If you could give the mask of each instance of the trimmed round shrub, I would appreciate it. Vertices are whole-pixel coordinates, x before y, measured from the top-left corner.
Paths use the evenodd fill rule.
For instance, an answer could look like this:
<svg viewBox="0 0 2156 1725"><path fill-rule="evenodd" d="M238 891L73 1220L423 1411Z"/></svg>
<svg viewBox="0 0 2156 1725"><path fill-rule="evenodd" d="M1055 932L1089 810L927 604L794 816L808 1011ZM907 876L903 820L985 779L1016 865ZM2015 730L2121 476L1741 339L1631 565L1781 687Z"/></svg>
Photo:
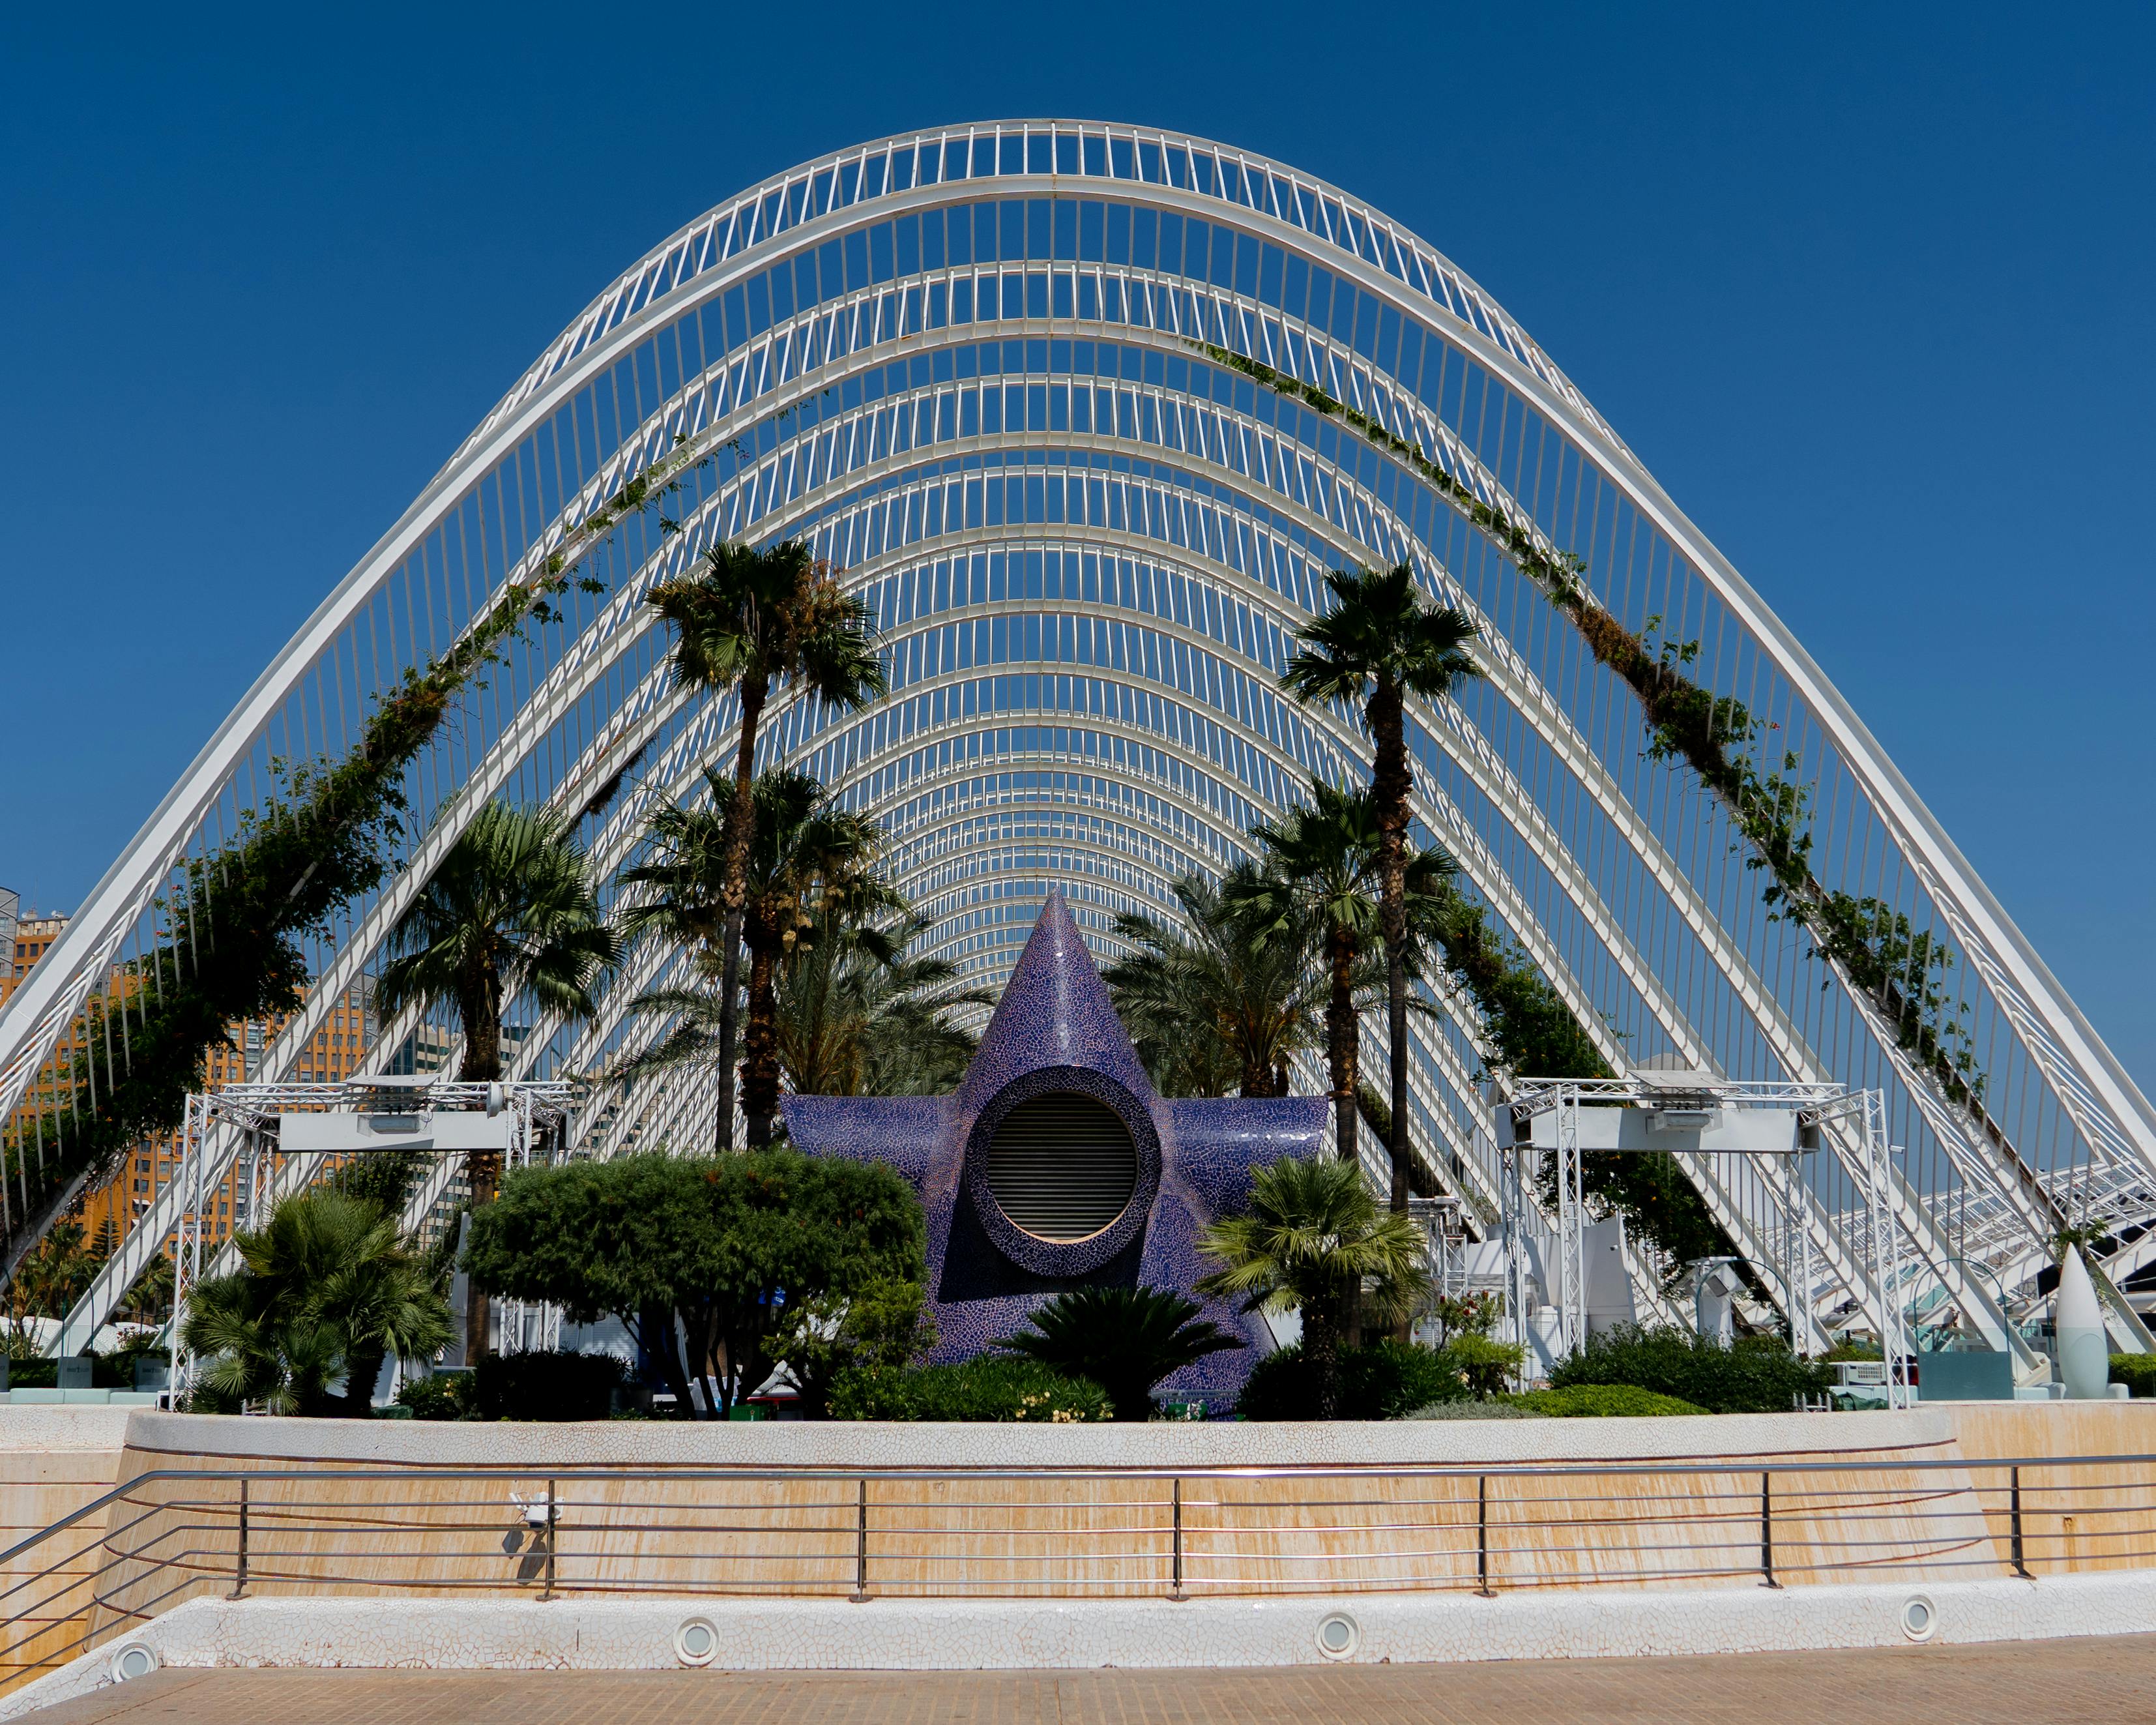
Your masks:
<svg viewBox="0 0 2156 1725"><path fill-rule="evenodd" d="M1529 1414L1559 1418L1702 1415L1707 1411L1691 1403L1630 1385L1597 1384L1534 1391L1507 1398L1507 1403Z"/></svg>
<svg viewBox="0 0 2156 1725"><path fill-rule="evenodd" d="M1081 1423L1110 1419L1111 1407L1106 1390L1090 1379L1070 1377L1024 1357L984 1356L962 1363L901 1368L845 1368L834 1377L830 1395L830 1413L834 1419L971 1423Z"/></svg>
<svg viewBox="0 0 2156 1725"><path fill-rule="evenodd" d="M1559 1363L1549 1375L1553 1389L1590 1384L1629 1385L1677 1398L1709 1413L1788 1412L1800 1398L1816 1398L1824 1393L1834 1374L1824 1363L1799 1358L1779 1337L1746 1337L1730 1348L1675 1327L1647 1328L1627 1324L1590 1336L1583 1350Z"/></svg>
<svg viewBox="0 0 2156 1725"><path fill-rule="evenodd" d="M1466 1394L1460 1368L1444 1352L1387 1338L1340 1352L1337 1418L1360 1420L1396 1419L1431 1403L1464 1399ZM1266 1354L1257 1362L1237 1403L1237 1411L1251 1421L1313 1419L1315 1396L1300 1343Z"/></svg>

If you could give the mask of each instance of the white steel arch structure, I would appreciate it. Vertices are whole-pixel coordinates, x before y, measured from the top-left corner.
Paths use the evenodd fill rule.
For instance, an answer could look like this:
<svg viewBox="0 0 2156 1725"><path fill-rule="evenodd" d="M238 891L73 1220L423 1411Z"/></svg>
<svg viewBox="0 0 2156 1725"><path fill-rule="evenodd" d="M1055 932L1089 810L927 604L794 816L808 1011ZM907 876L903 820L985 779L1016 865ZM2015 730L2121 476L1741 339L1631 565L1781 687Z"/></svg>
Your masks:
<svg viewBox="0 0 2156 1725"><path fill-rule="evenodd" d="M348 750L374 696L439 652L510 590L562 568L593 583L521 636L405 776L413 816L390 875L311 940L310 1002L264 1055L260 1077L287 1077L334 1002L367 986L390 928L477 806L495 795L568 808L609 878L630 858L644 816L732 754L732 705L674 687L644 594L719 539L806 537L870 602L886 638L889 700L846 718L798 702L773 715L763 760L804 765L886 826L896 877L939 918L930 940L990 984L1001 980L1052 882L1105 950L1116 909L1169 911L1174 876L1224 867L1308 780L1365 772L1368 748L1354 714L1296 708L1275 678L1331 567L1401 561L1481 625L1487 678L1411 715L1420 823L1619 1068L1661 1054L1742 1079L1835 1081L1886 1093L1900 1215L1923 1278L2000 1341L2062 1223L2156 1216L2156 1113L1810 657L1532 339L1449 260L1352 195L1248 152L1142 128L1045 120L935 129L838 152L730 198L637 260L552 344L266 669L0 1015L0 1120L14 1111L81 1017L161 936L158 904L272 789L271 764ZM1929 938L1983 1108L1958 1104L1838 967L1766 904L1726 808L1685 764L1653 757L1642 708L1521 564L1523 543L1578 558L1591 605L1638 636L1697 646L1688 672L1711 696L1743 702L1804 804L1813 874ZM1794 1201L1725 1167L1690 1170L1742 1250L1797 1228L1813 1236L1821 1307L1861 1292L1861 1197L1841 1162L1822 1155ZM1456 999L1414 1035L1416 1126L1471 1202L1494 1208L1500 1184L1471 1009ZM670 960L644 949L611 981L597 1023L568 1027L527 1012L521 1075L589 1070L654 1030L621 1010ZM608 1098L586 1127L595 1146L703 1141L713 1092L685 1078ZM85 1339L168 1224L162 1197L67 1328ZM16 1166L10 1234L37 1211ZM375 1060L410 1031L381 1026Z"/></svg>

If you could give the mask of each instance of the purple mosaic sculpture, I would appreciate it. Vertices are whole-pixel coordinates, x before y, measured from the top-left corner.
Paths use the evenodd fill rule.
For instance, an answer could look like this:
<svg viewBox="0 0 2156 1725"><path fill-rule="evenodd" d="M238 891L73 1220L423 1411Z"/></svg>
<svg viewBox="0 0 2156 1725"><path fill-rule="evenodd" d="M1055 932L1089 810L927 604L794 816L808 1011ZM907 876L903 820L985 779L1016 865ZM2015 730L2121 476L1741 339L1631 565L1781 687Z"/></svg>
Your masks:
<svg viewBox="0 0 2156 1725"><path fill-rule="evenodd" d="M963 1361L1023 1328L1031 1310L1055 1292L1085 1285L1145 1285L1188 1293L1209 1265L1196 1249L1199 1228L1245 1203L1252 1167L1283 1156L1320 1153L1327 1113L1324 1098L1163 1100L1154 1091L1062 896L1052 890L957 1092L946 1098L785 1097L781 1104L792 1144L803 1153L885 1162L915 1187L927 1211L928 1285L940 1337L932 1360ZM1137 1158L1132 1195L1112 1223L1081 1238L1048 1238L1015 1224L989 1187L988 1153L998 1128L1012 1110L1043 1095L1083 1095L1111 1110L1128 1132ZM1204 1302L1204 1316L1248 1346L1209 1356L1165 1381L1158 1393L1168 1398L1231 1403L1270 1338L1263 1321L1218 1299Z"/></svg>

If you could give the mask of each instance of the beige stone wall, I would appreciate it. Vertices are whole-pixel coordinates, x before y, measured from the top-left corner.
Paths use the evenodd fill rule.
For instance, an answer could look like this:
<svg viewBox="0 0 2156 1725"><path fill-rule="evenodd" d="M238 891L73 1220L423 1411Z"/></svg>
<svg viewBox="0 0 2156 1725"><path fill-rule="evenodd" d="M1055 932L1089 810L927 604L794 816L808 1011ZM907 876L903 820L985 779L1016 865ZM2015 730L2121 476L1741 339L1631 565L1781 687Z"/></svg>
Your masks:
<svg viewBox="0 0 2156 1725"><path fill-rule="evenodd" d="M121 1476L128 1409L57 1406L0 1408L0 1550L13 1547L105 1494ZM90 1630L92 1594L109 1557L103 1542L107 1516L101 1511L0 1565L0 1688L14 1682L24 1671L66 1656Z"/></svg>
<svg viewBox="0 0 2156 1725"><path fill-rule="evenodd" d="M426 1479L259 1480L249 1490L249 1590L259 1593L393 1588L434 1594L502 1588L599 1594L639 1590L844 1595L855 1586L865 1505L870 1590L886 1595L1152 1597L1173 1587L1178 1496L1184 1590L1197 1596L1476 1586L1480 1544L1491 1586L1707 1586L1761 1571L1761 1462L1818 1461L1819 1470L1774 1480L1771 1511L1777 1572L1794 1583L1850 1570L1943 1578L2000 1573L1980 1504L1963 1473L1850 1472L1846 1464L1952 1455L1949 1425L1920 1411L1902 1415L1753 1416L1712 1419L1096 1428L727 1425L527 1427L140 1419L129 1447L139 1538L154 1545L116 1597L124 1604L181 1578L228 1589L237 1576L236 1496L231 1485L153 1479L157 1470L206 1460L304 1469L430 1467ZM552 1490L557 1506L552 1559L513 1501ZM1732 1463L1733 1470L1650 1476L1578 1470L1630 1462ZM1122 1470L1075 1480L1000 1477L993 1470L1024 1465ZM1301 1465L1353 1470L1286 1477L1175 1471ZM643 1478L578 1478L573 1470L600 1460L649 1470ZM773 1479L767 1468L830 1467L831 1478ZM1480 1465L1484 1480L1399 1470ZM917 1469L959 1470L956 1478L915 1478Z"/></svg>
<svg viewBox="0 0 2156 1725"><path fill-rule="evenodd" d="M0 1485L12 1539L45 1525L123 1479L133 1487L99 1527L23 1558L19 1572L94 1543L42 1590L55 1596L38 1611L10 1611L28 1657L93 1630L100 1640L192 1596L231 1592L239 1575L236 1482L185 1475L250 1468L300 1475L249 1486L249 1594L388 1593L419 1599L557 1591L588 1598L653 1592L844 1597L855 1589L865 1501L870 1591L886 1597L1158 1597L1173 1586L1178 1513L1183 1591L1199 1598L1476 1587L1479 1525L1491 1588L1702 1588L1760 1574L1762 1469L1789 1464L1769 1485L1774 1563L1782 1582L1987 1579L2010 1573L2009 1465L2021 1459L2025 1557L2038 1573L2155 1566L2156 1466L2129 1458L2156 1452L2156 1404L1946 1404L1897 1413L1668 1419L1064 1428L747 1424L527 1426L192 1418L120 1409L46 1408L0 1413ZM552 1552L514 1500L552 1491L557 1515ZM1711 1465L1711 1470L1627 1475L1626 1463ZM1027 1466L1099 1470L1054 1480L998 1473ZM2045 1464L2070 1454L2106 1458L2074 1471ZM773 1477L787 1467L829 1469L827 1477ZM87 1577L101 1566L95 1615Z"/></svg>
<svg viewBox="0 0 2156 1725"><path fill-rule="evenodd" d="M2020 1464L2023 1563L2034 1575L2156 1568L2156 1461L2133 1458L2156 1456L2156 1401L2068 1403L1983 1403L1936 1404L1953 1429L1956 1450L1966 1459L1989 1514L1994 1542L2003 1554L2009 1552L2010 1494L2014 1468ZM2060 1458L2111 1457L2097 1465L2064 1465Z"/></svg>

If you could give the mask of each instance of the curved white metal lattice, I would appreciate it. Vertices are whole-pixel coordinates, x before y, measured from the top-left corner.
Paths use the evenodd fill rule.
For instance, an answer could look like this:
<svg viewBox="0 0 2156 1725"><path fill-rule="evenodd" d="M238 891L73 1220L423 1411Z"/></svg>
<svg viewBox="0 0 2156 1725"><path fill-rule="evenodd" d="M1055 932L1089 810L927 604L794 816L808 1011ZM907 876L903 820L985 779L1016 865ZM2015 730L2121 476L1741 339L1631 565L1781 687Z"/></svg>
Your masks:
<svg viewBox="0 0 2156 1725"><path fill-rule="evenodd" d="M566 595L562 619L530 628L406 777L413 815L391 876L311 942L315 988L255 1074L284 1079L335 1002L367 987L390 928L477 806L496 795L572 810L608 880L630 859L644 816L731 755L732 707L674 687L644 594L717 540L805 536L870 602L886 638L891 698L851 717L798 702L773 715L765 759L805 765L886 826L895 875L937 919L927 942L991 986L1007 971L1051 883L1105 952L1115 911L1170 913L1174 876L1225 867L1314 773L1341 781L1368 770L1356 715L1296 708L1276 677L1330 567L1400 560L1481 624L1488 677L1412 716L1420 825L1460 859L1471 888L1620 1066L1670 1055L1731 1077L1882 1090L1899 1218L1928 1287L1973 1310L2028 1293L2061 1219L2144 1222L2156 1205L2156 1114L1808 654L1531 337L1430 245L1344 192L1247 152L1142 128L1045 120L939 129L844 150L744 191L639 259L552 344L260 677L0 1016L0 1118L14 1110L84 1010L159 937L158 900L271 790L271 764L348 749L374 695L468 629L505 590L562 558L605 590ZM1773 916L1724 811L1685 766L1650 757L1640 705L1496 543L1394 447L1208 356L1240 354L1353 408L1541 546L1578 557L1592 600L1630 629L1697 646L1691 674L1762 719L1761 741L1808 794L1812 867L1826 888L1879 901L1946 954L1942 982L1984 1084L1984 1120L1946 1095L1799 930ZM1703 1162L1691 1171L1742 1250L1799 1228L1814 1239L1820 1305L1858 1293L1868 1256L1860 1179L1825 1155L1797 1193ZM1494 1213L1501 1190L1471 1008L1455 998L1415 1038L1414 1125L1470 1203ZM519 1076L593 1070L655 1031L620 1009L671 962L649 947L631 954L591 1026L563 1026L520 1002ZM713 1089L687 1077L603 1096L580 1129L595 1151L708 1141ZM67 1328L85 1339L177 1216L163 1192ZM663 461L679 488L593 521L627 481ZM377 1026L372 1060L388 1059L414 1026Z"/></svg>

